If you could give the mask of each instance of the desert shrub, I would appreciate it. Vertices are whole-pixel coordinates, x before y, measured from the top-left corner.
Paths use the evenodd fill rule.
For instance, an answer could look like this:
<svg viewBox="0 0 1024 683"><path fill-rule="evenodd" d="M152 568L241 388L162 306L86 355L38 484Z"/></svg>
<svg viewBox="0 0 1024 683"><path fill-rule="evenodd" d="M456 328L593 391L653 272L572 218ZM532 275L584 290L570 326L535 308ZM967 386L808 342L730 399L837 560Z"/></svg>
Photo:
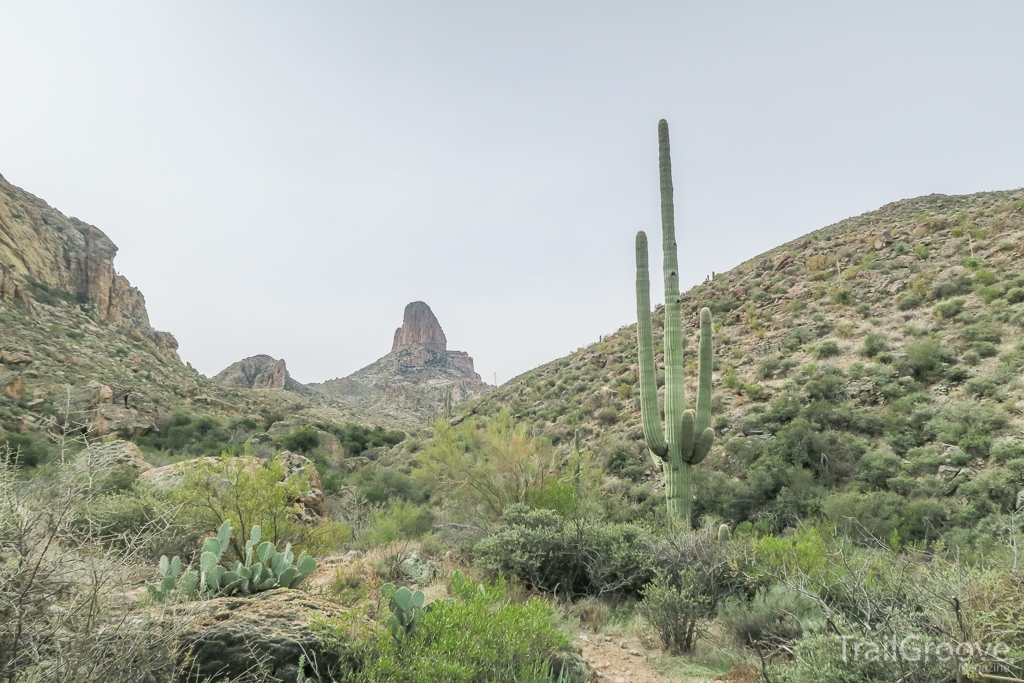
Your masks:
<svg viewBox="0 0 1024 683"><path fill-rule="evenodd" d="M405 500L417 503L424 502L427 498L429 493L426 482L416 478L399 468L378 462L373 462L359 469L347 478L348 483L355 486L363 497L370 503L378 504L396 500Z"/></svg>
<svg viewBox="0 0 1024 683"><path fill-rule="evenodd" d="M386 545L396 541L419 538L431 530L434 516L428 506L420 505L399 499L386 508L379 508L371 513L368 527L361 535L362 539L372 545Z"/></svg>
<svg viewBox="0 0 1024 683"><path fill-rule="evenodd" d="M926 428L939 442L955 444L971 455L987 457L995 436L1008 424L1009 416L1000 408L990 403L979 404L973 401L961 401L948 405L937 415L927 423Z"/></svg>
<svg viewBox="0 0 1024 683"><path fill-rule="evenodd" d="M898 298L897 306L899 310L903 311L910 310L917 308L923 303L923 299L921 295L913 291L907 291Z"/></svg>
<svg viewBox="0 0 1024 683"><path fill-rule="evenodd" d="M540 590L570 597L588 595L636 595L644 584L654 575L651 535L639 526L602 522L595 519L567 519L552 510L531 509L524 505L513 505L506 509L503 524L490 536L478 543L474 551L477 564L485 570L515 577L527 585Z"/></svg>
<svg viewBox="0 0 1024 683"><path fill-rule="evenodd" d="M320 445L320 438L316 429L308 426L293 431L282 438L281 442L285 449L292 451L303 453L308 453Z"/></svg>
<svg viewBox="0 0 1024 683"><path fill-rule="evenodd" d="M942 368L942 364L950 362L954 358L949 350L943 346L939 338L930 338L913 342L906 347L906 358L900 363L912 376L921 381L929 381L938 376Z"/></svg>
<svg viewBox="0 0 1024 683"><path fill-rule="evenodd" d="M1019 287L1015 287L1008 290L1006 294L1006 299L1008 303L1015 304L1024 301L1024 288Z"/></svg>
<svg viewBox="0 0 1024 683"><path fill-rule="evenodd" d="M180 636L182 623L160 618L144 606L113 598L137 587L139 565L151 531L110 544L76 525L81 509L94 501L96 493L77 455L53 467L47 475L20 482L14 469L0 466L0 678L9 683L72 681L87 683L159 683L173 678L175 637Z"/></svg>
<svg viewBox="0 0 1024 683"><path fill-rule="evenodd" d="M637 442L623 439L618 439L603 443L598 450L598 455L604 463L606 470L620 476L637 482L644 477L646 471L650 468L649 461L644 458L641 445Z"/></svg>
<svg viewBox="0 0 1024 683"><path fill-rule="evenodd" d="M143 436L135 437L134 441L141 447L158 451L169 452L182 457L217 456L226 451L235 454L241 454L246 435L229 431L220 421L210 417L195 418L187 413L174 413L169 419L161 423L157 431Z"/></svg>
<svg viewBox="0 0 1024 683"><path fill-rule="evenodd" d="M854 645L864 641L877 644L885 641L880 638L866 639L854 638L848 642L832 633L815 633L799 640L794 644L792 664L786 665L777 665L770 668L772 681L780 683L818 683L825 681L832 683L930 683L955 680L957 668L955 661L941 661L933 656L927 661L909 662L897 657L895 663L881 656L870 658L863 656L854 659L852 652ZM925 636L914 642L913 647L924 649L926 642L933 653L938 643L933 637Z"/></svg>
<svg viewBox="0 0 1024 683"><path fill-rule="evenodd" d="M851 290L845 288L835 292L833 295L833 300L836 304L847 305L853 302L853 294Z"/></svg>
<svg viewBox="0 0 1024 683"><path fill-rule="evenodd" d="M369 428L353 423L349 423L343 426L328 422L319 422L313 425L317 428L332 434L338 438L348 456L357 456L372 448L386 448L402 442L406 437L405 433L399 430L386 430L380 426Z"/></svg>
<svg viewBox="0 0 1024 683"><path fill-rule="evenodd" d="M872 358L889 349L886 336L880 333L868 333L865 337L862 352L865 357Z"/></svg>
<svg viewBox="0 0 1024 683"><path fill-rule="evenodd" d="M882 490L886 489L888 481L899 474L901 470L902 460L894 453L887 450L875 450L867 453L861 458L856 467L858 479L874 488Z"/></svg>
<svg viewBox="0 0 1024 683"><path fill-rule="evenodd" d="M986 341L978 341L971 344L969 353L974 353L980 358L987 358L996 356L998 352L998 348L994 343Z"/></svg>
<svg viewBox="0 0 1024 683"><path fill-rule="evenodd" d="M663 577L658 577L644 588L642 600L636 605L636 612L656 631L664 649L673 653L686 653L690 651L703 629L710 612L708 599L697 592L696 588L693 584L674 585Z"/></svg>
<svg viewBox="0 0 1024 683"><path fill-rule="evenodd" d="M437 600L416 621L415 629L398 640L384 629L369 627L364 617L356 613L332 619L317 620L314 627L328 648L337 651L341 666L331 673L336 681L352 683L390 683L396 681L411 683L474 683L481 681L500 683L547 683L560 678L568 683L583 683L585 672L573 667L570 652L571 640L556 628L556 609L545 600L533 598L521 604L511 603L501 583L475 591L467 591L457 599Z"/></svg>
<svg viewBox="0 0 1024 683"><path fill-rule="evenodd" d="M609 426L615 424L619 418L619 414L617 410L611 407L607 407L600 410L596 413L595 418L600 425L605 426Z"/></svg>
<svg viewBox="0 0 1024 683"><path fill-rule="evenodd" d="M951 320L962 312L966 303L966 299L962 298L955 298L933 307L932 311L935 316L941 319Z"/></svg>
<svg viewBox="0 0 1024 683"><path fill-rule="evenodd" d="M20 467L34 467L44 463L50 459L53 448L44 438L28 434L5 434L0 436L0 466L4 466L10 463L15 463Z"/></svg>
<svg viewBox="0 0 1024 683"><path fill-rule="evenodd" d="M526 424L516 424L508 411L503 409L499 414L489 419L481 430L473 419L454 427L441 423L436 427L434 441L420 460L426 472L436 479L439 493L450 496L455 508L475 522L485 524L498 518L509 505L528 502L531 492L540 490L557 469L551 442L544 437L534 438Z"/></svg>
<svg viewBox="0 0 1024 683"><path fill-rule="evenodd" d="M336 549L351 533L342 523L326 522L316 524L304 523L298 519L299 506L297 502L305 498L309 491L308 478L301 473L286 477L281 463L276 460L263 467L254 457L226 457L220 461L197 463L172 492L182 509L182 519L188 520L193 529L212 534L226 519L237 532L232 536L229 555L238 560L244 559L244 544L253 526L260 525L263 539L280 546L288 543L311 554L320 554Z"/></svg>
<svg viewBox="0 0 1024 683"><path fill-rule="evenodd" d="M720 622L727 633L733 636L738 643L745 645L756 643L773 648L790 645L805 634L819 630L824 625L824 616L819 605L804 595L776 583L769 588L759 589L751 600L733 598L723 603L718 614Z"/></svg>
<svg viewBox="0 0 1024 683"><path fill-rule="evenodd" d="M815 352L817 358L822 359L837 356L840 352L838 345L832 341L825 341L819 345Z"/></svg>
<svg viewBox="0 0 1024 683"><path fill-rule="evenodd" d="M950 278L936 281L933 286L929 296L933 299L944 299L953 296L969 293L972 289L973 283L971 276L964 274L958 274Z"/></svg>
<svg viewBox="0 0 1024 683"><path fill-rule="evenodd" d="M990 450L990 458L997 462L1004 462L1016 459L1024 458L1024 441L1017 439L1006 439L997 441L993 444Z"/></svg>
<svg viewBox="0 0 1024 683"><path fill-rule="evenodd" d="M969 342L983 342L998 343L1002 340L1003 330L998 324L990 322L981 322L965 326L960 332L959 337L961 340Z"/></svg>
<svg viewBox="0 0 1024 683"><path fill-rule="evenodd" d="M999 391L999 386L993 377L986 376L972 378L967 381L964 386L967 393L973 396L980 397L995 397Z"/></svg>
<svg viewBox="0 0 1024 683"><path fill-rule="evenodd" d="M836 402L846 397L845 389L846 385L845 379L838 373L829 368L830 371L822 372L813 379L807 382L804 389L808 397L813 400L820 400L830 402Z"/></svg>

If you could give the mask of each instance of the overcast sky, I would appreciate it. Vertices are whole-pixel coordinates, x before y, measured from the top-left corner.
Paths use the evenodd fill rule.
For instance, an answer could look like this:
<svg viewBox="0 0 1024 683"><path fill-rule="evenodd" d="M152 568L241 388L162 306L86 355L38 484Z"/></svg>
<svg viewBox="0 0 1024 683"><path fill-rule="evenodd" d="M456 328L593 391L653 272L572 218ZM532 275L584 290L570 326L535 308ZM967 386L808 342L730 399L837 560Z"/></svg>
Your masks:
<svg viewBox="0 0 1024 683"><path fill-rule="evenodd" d="M468 351L485 380L502 382L634 321L633 240L636 229L659 230L656 121L667 117L672 131L682 282L687 287L794 237L900 198L1024 186L1024 2L440 2L196 2L0 0L0 174L64 212L101 227L120 247L115 267L144 292L153 324L177 335L182 357L209 376L241 357L263 352L286 360L293 376L308 383L345 375L387 353L406 302L424 299L438 316L452 348Z"/></svg>

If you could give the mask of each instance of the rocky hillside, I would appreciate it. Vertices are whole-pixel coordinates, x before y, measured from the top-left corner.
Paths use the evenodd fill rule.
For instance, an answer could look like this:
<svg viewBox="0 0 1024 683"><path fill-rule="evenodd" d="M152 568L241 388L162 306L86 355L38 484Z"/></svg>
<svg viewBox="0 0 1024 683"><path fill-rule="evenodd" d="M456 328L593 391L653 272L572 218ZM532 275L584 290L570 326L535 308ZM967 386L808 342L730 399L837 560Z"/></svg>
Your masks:
<svg viewBox="0 0 1024 683"><path fill-rule="evenodd" d="M174 336L151 328L143 294L113 269L117 247L99 228L65 216L45 202L0 178L0 432L51 434L66 421L98 438L114 434L133 439L153 431L175 411L225 418L262 420L261 412L307 415L310 420L327 420L339 423L367 418L329 408L317 399L289 390L286 368L264 373L266 389L254 393L251 383L225 384L206 379L178 358Z"/></svg>
<svg viewBox="0 0 1024 683"><path fill-rule="evenodd" d="M329 404L339 408L384 417L404 427L420 426L441 414L446 393L450 392L455 404L475 399L487 394L491 389L474 370L473 360L465 351L448 351L446 338L439 323L428 305L422 302L412 302L405 308L402 326L395 331L392 352L347 377L309 385L327 400Z"/></svg>
<svg viewBox="0 0 1024 683"><path fill-rule="evenodd" d="M1024 455L1024 384L1021 380L1024 354L1024 190L957 196L932 195L901 201L827 227L765 253L684 293L681 297L690 350L696 348L696 315L702 306L711 308L715 321L714 421L718 439L696 476L699 509L739 521L750 516L804 514L820 502L823 487L848 486L906 497L939 499L932 525L987 505L1007 511L1024 504L1024 480L1001 465ZM498 389L480 412L506 408L558 442L567 442L578 427L609 468L625 477L658 480L643 446L639 417L635 325L618 329L599 342L515 378ZM659 343L661 306L655 312L655 344ZM693 353L688 358L688 376L696 378Z"/></svg>

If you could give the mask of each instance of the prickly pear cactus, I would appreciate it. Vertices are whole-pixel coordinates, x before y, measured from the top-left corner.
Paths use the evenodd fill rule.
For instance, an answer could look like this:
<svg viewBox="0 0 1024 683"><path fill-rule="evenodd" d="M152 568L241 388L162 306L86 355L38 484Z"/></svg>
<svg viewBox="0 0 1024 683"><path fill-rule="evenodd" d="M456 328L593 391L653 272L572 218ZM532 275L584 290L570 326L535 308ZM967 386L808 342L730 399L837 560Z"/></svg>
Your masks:
<svg viewBox="0 0 1024 683"><path fill-rule="evenodd" d="M147 585L147 592L156 600L164 600L174 594L190 598L201 595L246 595L280 587L295 588L317 568L315 559L303 553L296 559L288 543L280 553L272 542L261 540L261 530L258 525L253 527L244 548L244 562L236 562L234 568L229 570L222 565L222 557L230 544L232 532L230 521L225 519L216 536L205 539L200 556L199 572L189 571L179 577L181 570L180 558L176 557L172 560L162 557L159 566L161 581L156 585Z"/></svg>

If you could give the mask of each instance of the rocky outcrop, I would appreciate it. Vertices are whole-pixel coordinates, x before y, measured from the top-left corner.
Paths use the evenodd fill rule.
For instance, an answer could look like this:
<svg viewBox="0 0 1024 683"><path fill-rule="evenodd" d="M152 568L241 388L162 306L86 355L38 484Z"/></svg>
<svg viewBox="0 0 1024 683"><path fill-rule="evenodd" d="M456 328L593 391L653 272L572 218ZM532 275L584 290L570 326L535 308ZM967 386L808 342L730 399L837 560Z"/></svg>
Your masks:
<svg viewBox="0 0 1024 683"><path fill-rule="evenodd" d="M115 271L113 263L118 248L99 228L65 216L42 200L12 185L0 176L0 300L17 304L32 312L38 304L70 303L86 307L99 319L110 323L137 328L161 350L173 353L178 345L168 333L151 330L143 294Z"/></svg>
<svg viewBox="0 0 1024 683"><path fill-rule="evenodd" d="M279 360L267 355L262 354L250 357L232 364L213 377L215 381L232 386L253 389L283 389L300 393L310 393L306 387L292 379L288 372L284 359Z"/></svg>
<svg viewBox="0 0 1024 683"><path fill-rule="evenodd" d="M317 668L323 673L337 663L337 653L325 648L309 625L313 617L329 618L340 615L344 611L336 604L301 591L282 588L255 594L249 597L216 598L196 603L186 603L168 608L170 615L179 610L187 622L184 632L179 636L180 681L224 680L248 673L264 672L273 680L293 683L298 679L300 657L304 655L306 663L315 662L316 666L308 665L303 673L306 681L320 681L315 676Z"/></svg>
<svg viewBox="0 0 1024 683"><path fill-rule="evenodd" d="M325 397L337 407L382 416L405 427L416 427L439 416L446 396L450 392L454 404L478 398L490 392L492 387L483 382L475 371L472 358L464 351L448 351L445 334L428 305L422 302L412 302L405 309L402 326L395 333L392 352L347 377L309 386Z"/></svg>
<svg viewBox="0 0 1024 683"><path fill-rule="evenodd" d="M445 353L447 349L447 340L439 323L428 305L421 301L409 303L405 308L402 326L396 330L393 341L392 354L404 347L425 347L440 353Z"/></svg>
<svg viewBox="0 0 1024 683"><path fill-rule="evenodd" d="M104 462L113 465L130 465L142 474L150 470L154 467L146 462L141 451L137 445L131 442L122 440L116 440L107 443L89 446L90 459Z"/></svg>

